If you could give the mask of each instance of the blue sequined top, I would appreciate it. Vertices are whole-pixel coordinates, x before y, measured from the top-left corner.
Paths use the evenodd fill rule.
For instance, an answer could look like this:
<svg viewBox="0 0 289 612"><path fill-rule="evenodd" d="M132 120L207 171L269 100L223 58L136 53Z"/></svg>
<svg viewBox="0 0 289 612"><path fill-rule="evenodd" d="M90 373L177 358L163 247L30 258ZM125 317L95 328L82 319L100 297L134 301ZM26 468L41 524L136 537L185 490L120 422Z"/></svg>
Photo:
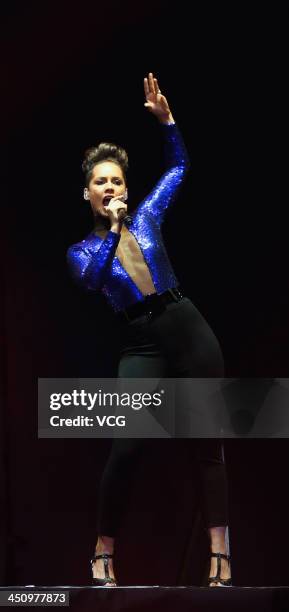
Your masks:
<svg viewBox="0 0 289 612"><path fill-rule="evenodd" d="M132 214L132 221L128 228L135 238L139 246L149 270L157 293L159 294L178 285L163 242L161 227L165 212L174 200L180 186L189 167L188 155L181 135L176 124L160 124L165 140L165 152L166 170L148 196L140 203ZM124 310L137 301L143 301L145 297L122 266L115 254L121 235L109 230L104 240L91 232L85 239L69 248L67 254L68 265L75 280L86 289L96 291L101 290L114 310L119 311Z"/></svg>

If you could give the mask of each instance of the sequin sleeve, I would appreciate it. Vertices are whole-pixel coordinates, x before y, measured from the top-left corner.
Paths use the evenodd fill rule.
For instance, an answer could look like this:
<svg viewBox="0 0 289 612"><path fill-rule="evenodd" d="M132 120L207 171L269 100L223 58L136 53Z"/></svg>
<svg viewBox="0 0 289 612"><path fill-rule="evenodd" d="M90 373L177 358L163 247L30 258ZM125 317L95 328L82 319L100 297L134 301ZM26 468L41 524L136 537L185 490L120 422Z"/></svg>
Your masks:
<svg viewBox="0 0 289 612"><path fill-rule="evenodd" d="M120 239L120 234L109 231L105 239L101 240L97 236L88 243L83 246L81 244L73 245L67 250L67 262L73 278L79 284L83 287L89 290L97 290L101 289L105 281L106 275L110 268Z"/></svg>
<svg viewBox="0 0 289 612"><path fill-rule="evenodd" d="M188 170L190 165L187 151L180 132L176 124L160 124L164 136L165 148L165 160L166 170L154 188L146 198L140 203L134 214L138 216L144 213L148 213L152 214L159 225L162 223L165 212L169 206L174 200Z"/></svg>

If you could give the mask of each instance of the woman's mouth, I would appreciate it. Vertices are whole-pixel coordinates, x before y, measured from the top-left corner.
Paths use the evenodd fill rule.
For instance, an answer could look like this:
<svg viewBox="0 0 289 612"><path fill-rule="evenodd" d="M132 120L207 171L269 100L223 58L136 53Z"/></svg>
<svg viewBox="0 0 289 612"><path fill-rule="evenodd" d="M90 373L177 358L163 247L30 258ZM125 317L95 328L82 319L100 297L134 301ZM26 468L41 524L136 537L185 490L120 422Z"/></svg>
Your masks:
<svg viewBox="0 0 289 612"><path fill-rule="evenodd" d="M105 196L103 199L103 204L105 207L108 206L109 203L113 196L109 195L111 196Z"/></svg>

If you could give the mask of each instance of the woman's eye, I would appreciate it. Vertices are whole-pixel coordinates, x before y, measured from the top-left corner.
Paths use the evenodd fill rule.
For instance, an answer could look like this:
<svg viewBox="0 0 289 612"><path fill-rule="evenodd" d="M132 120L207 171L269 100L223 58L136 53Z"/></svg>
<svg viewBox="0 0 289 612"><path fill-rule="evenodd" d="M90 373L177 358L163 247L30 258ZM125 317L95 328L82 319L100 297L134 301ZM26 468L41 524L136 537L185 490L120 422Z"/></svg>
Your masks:
<svg viewBox="0 0 289 612"><path fill-rule="evenodd" d="M122 181L120 180L115 180L114 183L118 185L121 185L122 183ZM96 184L99 185L103 185L104 183L104 181L103 181L99 180L101 181L96 181Z"/></svg>

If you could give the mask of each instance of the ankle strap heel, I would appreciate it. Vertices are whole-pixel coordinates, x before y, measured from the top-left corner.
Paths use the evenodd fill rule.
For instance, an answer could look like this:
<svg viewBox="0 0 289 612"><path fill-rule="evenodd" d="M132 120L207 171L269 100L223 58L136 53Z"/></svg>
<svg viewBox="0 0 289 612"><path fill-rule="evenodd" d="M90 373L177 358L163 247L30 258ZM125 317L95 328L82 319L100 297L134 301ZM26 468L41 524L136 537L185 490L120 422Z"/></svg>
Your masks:
<svg viewBox="0 0 289 612"><path fill-rule="evenodd" d="M105 554L95 555L93 556L90 562L91 564L91 569L93 569L93 566L96 560L101 559L103 559L104 567L105 577L101 579L99 578L92 578L92 582L94 586L104 586L107 584L112 584L116 586L117 586L115 579L111 578L109 574L109 563L108 559L113 558L113 555L104 553Z"/></svg>
<svg viewBox="0 0 289 612"><path fill-rule="evenodd" d="M228 561L229 565L230 565L231 556L221 553L211 553L210 557L214 557L217 558L217 572L216 576L210 577L208 579L208 586L213 583L217 582L218 583L222 586L232 586L232 579L230 578L226 579L222 579L221 576L221 559L224 559Z"/></svg>

